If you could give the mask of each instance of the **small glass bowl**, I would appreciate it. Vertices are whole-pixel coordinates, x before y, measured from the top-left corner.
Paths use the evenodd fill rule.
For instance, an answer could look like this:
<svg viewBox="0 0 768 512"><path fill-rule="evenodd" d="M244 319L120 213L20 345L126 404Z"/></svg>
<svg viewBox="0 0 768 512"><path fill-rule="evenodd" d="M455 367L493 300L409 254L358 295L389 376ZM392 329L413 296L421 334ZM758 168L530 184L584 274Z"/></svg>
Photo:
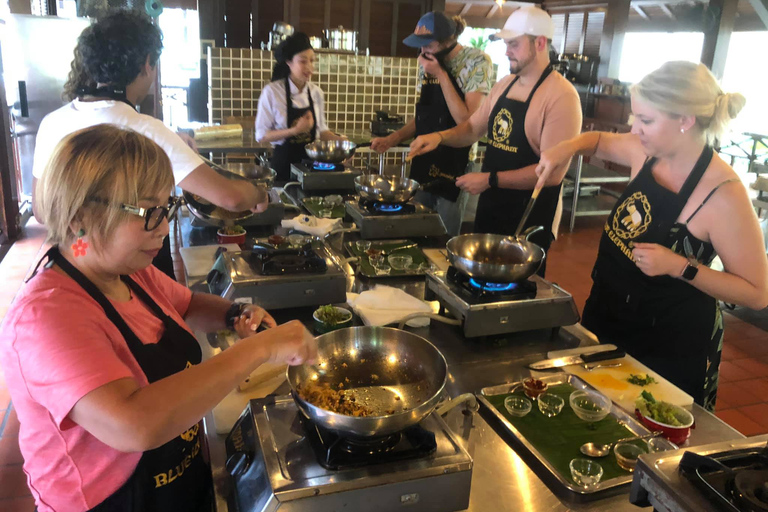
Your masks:
<svg viewBox="0 0 768 512"><path fill-rule="evenodd" d="M298 234L294 233L287 236L287 240L291 247L295 248L300 247L305 244L307 240L306 236L302 234Z"/></svg>
<svg viewBox="0 0 768 512"><path fill-rule="evenodd" d="M523 388L525 395L534 400L540 395L546 392L548 384L538 379L531 377L523 381ZM537 382L541 384L541 387L536 387Z"/></svg>
<svg viewBox="0 0 768 512"><path fill-rule="evenodd" d="M599 393L594 391L584 390L579 390L572 392L569 398L569 403L575 414L584 421L589 422L596 422L605 418L610 412L612 404L611 400Z"/></svg>
<svg viewBox="0 0 768 512"><path fill-rule="evenodd" d="M358 251L362 253L364 253L370 249L371 247L371 241L367 240L358 240L355 244Z"/></svg>
<svg viewBox="0 0 768 512"><path fill-rule="evenodd" d="M521 396L511 395L504 400L504 405L509 414L515 417L525 417L532 409L532 405L530 400Z"/></svg>
<svg viewBox="0 0 768 512"><path fill-rule="evenodd" d="M399 270L404 270L410 267L413 262L413 259L411 255L403 254L390 254L387 259L392 269Z"/></svg>
<svg viewBox="0 0 768 512"><path fill-rule="evenodd" d="M680 448L677 445L668 440L663 437L657 437L646 440L646 442L648 445L650 453L665 451L676 450Z"/></svg>
<svg viewBox="0 0 768 512"><path fill-rule="evenodd" d="M320 196L310 196L305 199L305 202L309 203L320 206L319 205L323 204L324 200L324 198Z"/></svg>
<svg viewBox="0 0 768 512"><path fill-rule="evenodd" d="M553 417L559 414L562 410L565 404L564 399L559 396L549 393L544 393L538 396L537 402L539 410L547 417Z"/></svg>
<svg viewBox="0 0 768 512"><path fill-rule="evenodd" d="M639 456L648 453L650 448L647 443L641 440L629 440L617 443L614 447L614 454L620 467L630 472L633 472Z"/></svg>
<svg viewBox="0 0 768 512"><path fill-rule="evenodd" d="M333 214L333 213L332 209L328 208L323 208L319 210L318 214L320 218L331 218Z"/></svg>
<svg viewBox="0 0 768 512"><path fill-rule="evenodd" d="M590 488L596 486L600 481L603 475L603 468L596 462L591 460L580 458L576 458L570 461L569 466L573 481L578 485L584 488Z"/></svg>
<svg viewBox="0 0 768 512"><path fill-rule="evenodd" d="M338 195L329 195L322 199L323 206L330 208L337 206L342 204L343 200L342 196Z"/></svg>

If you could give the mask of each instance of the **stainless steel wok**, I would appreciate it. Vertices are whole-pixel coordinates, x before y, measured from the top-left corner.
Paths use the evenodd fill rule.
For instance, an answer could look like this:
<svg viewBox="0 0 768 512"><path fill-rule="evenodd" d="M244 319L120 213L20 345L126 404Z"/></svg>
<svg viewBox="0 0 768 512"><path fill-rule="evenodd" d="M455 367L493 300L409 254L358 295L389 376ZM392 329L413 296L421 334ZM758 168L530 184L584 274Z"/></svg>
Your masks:
<svg viewBox="0 0 768 512"><path fill-rule="evenodd" d="M365 199L387 203L404 203L410 200L420 189L419 183L414 180L398 176L383 176L376 174L369 175L361 175L355 178L355 188L358 194Z"/></svg>
<svg viewBox="0 0 768 512"><path fill-rule="evenodd" d="M274 170L268 167L251 163L228 163L221 167L224 172L245 179L257 186L263 186L268 189L272 188L276 174Z"/></svg>
<svg viewBox="0 0 768 512"><path fill-rule="evenodd" d="M543 248L527 240L532 234L543 229L540 225L528 229L520 239L511 236L490 234L467 234L454 237L449 240L446 246L449 262L459 270L474 278L496 282L517 282L528 278L538 270L545 256Z"/></svg>
<svg viewBox="0 0 768 512"><path fill-rule="evenodd" d="M255 214L249 210L237 212L232 212L213 204L199 196L194 195L184 190L183 195L185 203L192 214L199 219L210 225L218 227L225 227L232 226L252 217Z"/></svg>
<svg viewBox="0 0 768 512"><path fill-rule="evenodd" d="M316 162L331 163L340 163L354 155L357 145L353 142L346 140L338 141L336 140L328 141L317 140L304 146L307 156Z"/></svg>
<svg viewBox="0 0 768 512"><path fill-rule="evenodd" d="M315 366L302 365L287 368L287 376L296 405L312 421L330 430L350 436L371 437L395 433L418 423L435 409L445 385L447 374L446 361L440 352L424 338L399 329L380 327L351 327L330 332L317 338L318 358ZM319 384L329 383L335 389L353 390L356 402L365 404L375 412L373 416L357 417L331 412L307 402L300 395L300 388L313 381Z"/></svg>

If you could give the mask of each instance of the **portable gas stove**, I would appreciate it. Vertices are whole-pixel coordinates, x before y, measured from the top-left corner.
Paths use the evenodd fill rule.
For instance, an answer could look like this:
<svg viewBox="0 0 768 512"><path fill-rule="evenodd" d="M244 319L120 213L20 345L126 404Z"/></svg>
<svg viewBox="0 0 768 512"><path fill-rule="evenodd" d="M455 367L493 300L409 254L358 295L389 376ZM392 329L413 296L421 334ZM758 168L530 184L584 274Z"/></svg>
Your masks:
<svg viewBox="0 0 768 512"><path fill-rule="evenodd" d="M235 480L235 498L240 512L287 511L335 512L340 510L378 512L397 510L408 505L421 512L442 512L462 510L468 507L472 472L472 459L439 415L433 413L417 426L385 438L363 439L346 439L320 429L304 417L290 396L252 400L226 439L227 468Z"/></svg>
<svg viewBox="0 0 768 512"><path fill-rule="evenodd" d="M315 240L300 248L291 249L269 250L255 246L253 251L230 252L226 251L221 253L208 276L208 284L210 292L232 300L240 298L251 298L257 304L266 309L277 309L345 302L346 298L346 275L334 256L324 242ZM268 246L267 239L258 239L257 244Z"/></svg>
<svg viewBox="0 0 768 512"><path fill-rule="evenodd" d="M711 444L693 448L641 456L637 463L630 492L630 502L641 507L651 505L659 512L692 512L707 511L748 512L768 510L768 434L755 437Z"/></svg>
<svg viewBox="0 0 768 512"><path fill-rule="evenodd" d="M464 336L469 337L488 336L539 329L554 328L574 324L580 319L571 295L558 286L534 275L525 281L514 283L492 283L471 278L454 267L449 267L448 271L427 271L427 290L450 314L462 321Z"/></svg>
<svg viewBox="0 0 768 512"><path fill-rule="evenodd" d="M377 239L419 237L440 236L446 234L446 230L442 220L436 212L418 203L412 201L400 204L383 203L362 199L358 200L350 200L345 203L346 210L360 229L361 237L365 239Z"/></svg>
<svg viewBox="0 0 768 512"><path fill-rule="evenodd" d="M302 162L291 165L291 174L301 185L302 189L306 191L335 190L333 191L348 191L353 192L355 189L355 178L363 172L358 169L350 167L346 167L342 164L334 164L319 162L314 162L310 160L303 160Z"/></svg>

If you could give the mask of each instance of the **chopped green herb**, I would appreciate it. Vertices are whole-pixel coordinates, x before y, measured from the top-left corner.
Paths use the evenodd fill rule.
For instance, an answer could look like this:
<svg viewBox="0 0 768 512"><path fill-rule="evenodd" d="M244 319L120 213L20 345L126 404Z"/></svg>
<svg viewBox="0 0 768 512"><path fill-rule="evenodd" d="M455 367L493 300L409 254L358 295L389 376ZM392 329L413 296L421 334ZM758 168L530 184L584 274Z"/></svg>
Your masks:
<svg viewBox="0 0 768 512"><path fill-rule="evenodd" d="M657 382L653 377L648 374L644 376L637 374L630 374L630 376L627 380L629 383L641 386L649 385Z"/></svg>
<svg viewBox="0 0 768 512"><path fill-rule="evenodd" d="M318 308L315 313L317 318L324 324L331 326L341 323L348 320L348 315L343 309L339 309L331 305L325 305Z"/></svg>

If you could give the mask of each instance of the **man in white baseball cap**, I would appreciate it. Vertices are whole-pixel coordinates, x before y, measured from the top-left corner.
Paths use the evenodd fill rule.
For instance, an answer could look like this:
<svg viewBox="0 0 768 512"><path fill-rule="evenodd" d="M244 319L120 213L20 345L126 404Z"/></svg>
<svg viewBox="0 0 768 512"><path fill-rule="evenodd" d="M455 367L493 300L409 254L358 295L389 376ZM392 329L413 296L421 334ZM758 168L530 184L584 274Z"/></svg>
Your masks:
<svg viewBox="0 0 768 512"><path fill-rule="evenodd" d="M481 172L465 174L456 180L456 186L472 194L479 194L474 232L513 235L537 183L535 171L541 152L580 133L582 118L580 100L574 86L553 69L549 60L549 49L554 30L551 18L545 11L533 6L517 9L507 20L503 29L490 38L505 40L512 74L498 82L479 109L466 121L451 129L417 137L411 145L411 157L431 151L440 144L453 147L461 147L475 142L487 134L488 142ZM561 178L554 177L543 185L535 205L524 227L544 226L544 230L531 236L529 240L547 250L554 239L561 212ZM545 264L538 271L543 277Z"/></svg>

